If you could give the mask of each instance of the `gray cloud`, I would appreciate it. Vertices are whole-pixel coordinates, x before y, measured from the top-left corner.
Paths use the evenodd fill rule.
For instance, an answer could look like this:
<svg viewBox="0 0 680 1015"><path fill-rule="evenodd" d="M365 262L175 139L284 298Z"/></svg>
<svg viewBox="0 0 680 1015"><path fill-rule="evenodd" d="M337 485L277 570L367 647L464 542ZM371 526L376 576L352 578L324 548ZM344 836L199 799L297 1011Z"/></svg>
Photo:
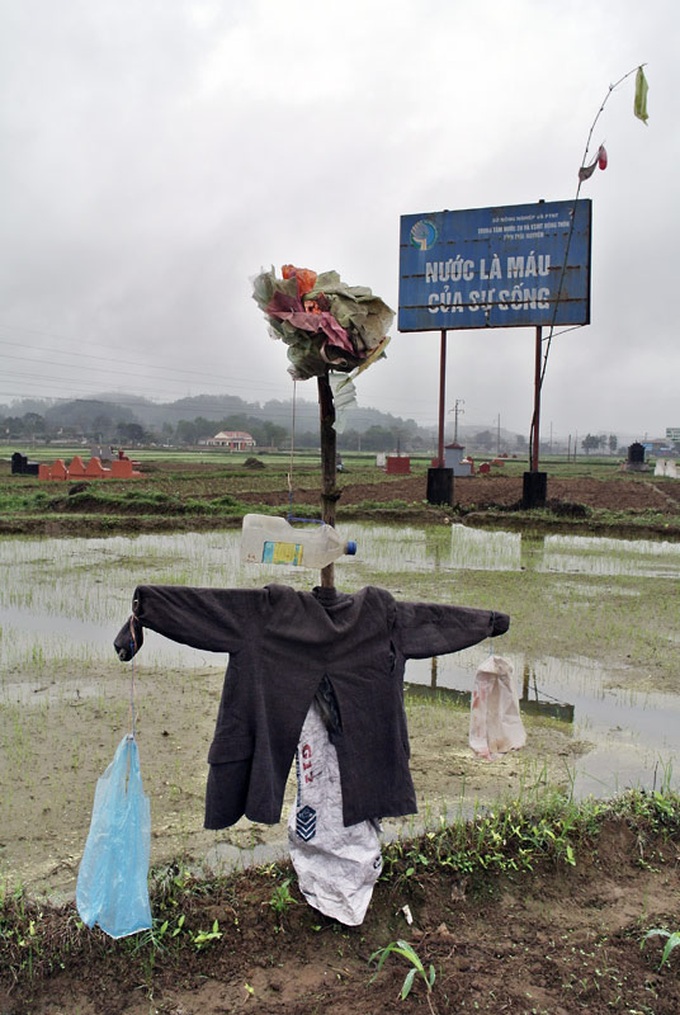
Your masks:
<svg viewBox="0 0 680 1015"><path fill-rule="evenodd" d="M453 0L354 0L318 2L253 0L238 6L221 2L101 0L5 0L0 5L0 98L2 217L0 341L0 402L23 395L86 394L111 386L112 361L124 365L117 378L125 389L159 398L224 391L256 400L291 396L284 347L271 341L250 293L249 279L263 267L291 262L323 270L335 267L347 282L369 286L396 309L398 298L398 226L400 214L572 198L589 129L611 83L643 61L648 65L650 123L634 120L632 77L610 95L592 140L607 145L611 165L585 183L580 194L594 200L592 324L554 341L543 394L543 430L662 435L666 426L680 425L673 375L677 366L673 245L677 215L678 113L677 6L669 0L654 0L644 7L629 0L553 5L532 0L482 0L474 6ZM467 421L493 422L527 433L532 408L533 332L516 328L501 332L449 332L448 397L465 399ZM437 421L439 334L399 335L395 329L387 357L357 382L360 402L425 422Z"/></svg>

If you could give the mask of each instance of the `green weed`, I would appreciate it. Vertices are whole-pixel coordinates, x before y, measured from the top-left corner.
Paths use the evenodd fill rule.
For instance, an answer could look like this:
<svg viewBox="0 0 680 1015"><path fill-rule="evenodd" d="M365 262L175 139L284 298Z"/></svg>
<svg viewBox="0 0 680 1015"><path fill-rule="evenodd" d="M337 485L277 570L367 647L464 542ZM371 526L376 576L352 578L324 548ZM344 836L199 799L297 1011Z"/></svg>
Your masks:
<svg viewBox="0 0 680 1015"><path fill-rule="evenodd" d="M198 952L213 942L221 939L223 935L219 928L219 922L215 918L211 930L207 931L199 931L191 934L191 942Z"/></svg>
<svg viewBox="0 0 680 1015"><path fill-rule="evenodd" d="M651 937L660 937L665 939L665 943L659 964L660 969L668 962L673 951L676 947L680 946L680 931L671 932L666 929L660 928L649 929L645 935L642 942L641 947L643 947Z"/></svg>
<svg viewBox="0 0 680 1015"><path fill-rule="evenodd" d="M377 969L370 982L373 982L381 970L387 958L391 955L398 955L410 962L412 967L406 975L399 994L400 1000L405 1000L410 994L416 975L420 976L426 987L428 1005L432 1014L436 1012L431 997L432 991L436 976L434 967L431 963L426 971L423 963L416 951L408 942L400 939L374 952L369 959L369 964L377 960Z"/></svg>
<svg viewBox="0 0 680 1015"><path fill-rule="evenodd" d="M489 873L506 873L531 870L541 860L553 860L575 867L579 843L592 835L598 809L596 804L578 804L559 795L549 796L529 809L518 799L499 809L475 814L468 820L461 818L449 823L442 819L439 828L426 832L415 844L397 840L386 845L383 851L383 879L417 879L438 868L450 869L462 875Z"/></svg>
<svg viewBox="0 0 680 1015"><path fill-rule="evenodd" d="M269 907L274 911L277 919L277 927L282 927L283 918L286 913L292 906L297 904L297 900L291 894L290 889L291 879L287 878L280 884L275 886L268 902Z"/></svg>

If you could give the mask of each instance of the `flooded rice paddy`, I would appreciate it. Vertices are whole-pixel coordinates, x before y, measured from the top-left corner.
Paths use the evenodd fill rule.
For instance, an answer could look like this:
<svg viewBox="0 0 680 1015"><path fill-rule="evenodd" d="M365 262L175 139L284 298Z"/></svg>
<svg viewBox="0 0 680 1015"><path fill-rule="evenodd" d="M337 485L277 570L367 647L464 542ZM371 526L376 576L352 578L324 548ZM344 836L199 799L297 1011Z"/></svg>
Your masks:
<svg viewBox="0 0 680 1015"><path fill-rule="evenodd" d="M514 533L479 531L460 526L430 529L360 524L340 531L359 542L359 554L336 565L336 585L344 591L378 583L402 599L443 601L509 612L513 621L508 635L449 657L408 663L407 680L417 688L407 696L413 771L420 802L419 823L468 812L511 796L529 797L555 785L577 795L611 796L630 786L676 786L680 731L680 675L677 671L679 544L563 536L530 538ZM245 821L219 834L202 830L202 805L207 755L227 658L178 645L149 632L134 666L117 662L111 641L127 617L136 584L257 587L274 581L309 590L318 578L315 572L284 567L239 565L239 532L88 539L0 539L0 874L40 892L71 893L87 831L95 784L131 723L133 701L145 787L151 799L154 863L184 852L207 863L256 861L285 846L285 823L270 829ZM528 736L527 748L490 764L473 757L467 743L470 692L476 668L491 650L512 660ZM415 828L414 822L388 822L387 835Z"/></svg>

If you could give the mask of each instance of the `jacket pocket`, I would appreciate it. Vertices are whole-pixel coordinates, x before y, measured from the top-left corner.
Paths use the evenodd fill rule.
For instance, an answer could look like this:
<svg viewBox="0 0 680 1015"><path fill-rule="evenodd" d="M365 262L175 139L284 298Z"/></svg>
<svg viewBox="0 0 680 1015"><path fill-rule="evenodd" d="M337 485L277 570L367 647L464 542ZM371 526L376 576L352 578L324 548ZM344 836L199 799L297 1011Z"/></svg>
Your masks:
<svg viewBox="0 0 680 1015"><path fill-rule="evenodd" d="M209 749L208 764L226 764L251 759L253 752L253 740L251 736L238 735L233 737L219 737L214 739Z"/></svg>

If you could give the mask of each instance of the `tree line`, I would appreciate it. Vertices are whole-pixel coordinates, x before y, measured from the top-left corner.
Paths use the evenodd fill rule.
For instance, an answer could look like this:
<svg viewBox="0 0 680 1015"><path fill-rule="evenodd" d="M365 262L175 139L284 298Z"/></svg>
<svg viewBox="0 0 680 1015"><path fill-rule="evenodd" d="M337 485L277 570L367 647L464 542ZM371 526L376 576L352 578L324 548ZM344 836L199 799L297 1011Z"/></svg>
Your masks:
<svg viewBox="0 0 680 1015"><path fill-rule="evenodd" d="M53 441L68 441L131 447L146 445L191 447L204 443L221 431L246 431L254 438L257 447L285 450L291 447L291 432L289 427L244 413L232 414L218 420L197 416L192 419L181 419L174 425L166 421L157 427L143 424L133 419L120 419L115 412L103 410L92 416L65 422L34 412L28 412L22 415L0 415L0 437L4 444L16 440L49 444ZM400 420L390 426L373 424L365 429L348 428L337 435L338 449L345 451L389 452L398 449L405 451L428 451L433 445L433 437L414 425ZM313 449L319 446L319 429L309 427L294 434L295 446L301 449Z"/></svg>
<svg viewBox="0 0 680 1015"><path fill-rule="evenodd" d="M319 444L318 405L301 400L297 406L295 432L292 436L292 404L283 402L247 403L234 396L201 396L163 405L142 401L126 404L100 399L79 399L51 404L28 402L21 405L26 411L12 412L0 406L0 440L6 444L12 441L50 443L54 441L131 447L150 446L194 447L203 444L221 431L245 431L251 434L258 448L289 450L292 440L299 449L316 449ZM344 451L434 453L437 441L436 429L420 427L415 421L357 407L348 413L346 426L337 435L338 449ZM519 434L500 433L498 429L467 429L460 441L474 455L527 454L527 438ZM619 446L616 434L587 434L578 442L581 451L615 454ZM541 441L542 453L553 452L553 446Z"/></svg>
<svg viewBox="0 0 680 1015"><path fill-rule="evenodd" d="M612 454L616 453L618 446L618 440L617 436L613 434L607 435L603 434L595 435L589 433L581 440L581 448L588 454L592 451L608 451Z"/></svg>

